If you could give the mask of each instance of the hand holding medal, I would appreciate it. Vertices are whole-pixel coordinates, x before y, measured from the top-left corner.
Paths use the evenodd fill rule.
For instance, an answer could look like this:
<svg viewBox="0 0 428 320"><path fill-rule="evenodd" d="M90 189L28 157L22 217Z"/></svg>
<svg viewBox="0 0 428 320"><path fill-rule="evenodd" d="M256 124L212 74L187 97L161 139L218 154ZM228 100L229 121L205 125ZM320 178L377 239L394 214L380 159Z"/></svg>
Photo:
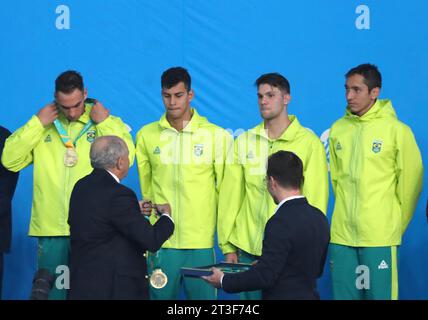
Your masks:
<svg viewBox="0 0 428 320"><path fill-rule="evenodd" d="M161 255L161 251L159 251L154 254L149 252L149 262L151 266L152 272L150 276L150 284L153 288L157 289L161 289L167 285L168 279L167 275L162 271L160 265ZM140 210L142 214L148 217L152 214L153 210L156 210L156 214L159 216L163 214L171 215L171 208L169 204L154 204L149 200L139 201Z"/></svg>
<svg viewBox="0 0 428 320"><path fill-rule="evenodd" d="M163 214L167 214L167 215L171 216L171 208L169 204L154 204L149 200L142 200L144 201L139 201L140 210L143 215L147 216L151 216L151 215L154 209L155 210L157 215L159 216Z"/></svg>
<svg viewBox="0 0 428 320"><path fill-rule="evenodd" d="M143 201L139 201L140 210L142 214L148 217L152 214L153 206L151 201L149 200L141 200Z"/></svg>

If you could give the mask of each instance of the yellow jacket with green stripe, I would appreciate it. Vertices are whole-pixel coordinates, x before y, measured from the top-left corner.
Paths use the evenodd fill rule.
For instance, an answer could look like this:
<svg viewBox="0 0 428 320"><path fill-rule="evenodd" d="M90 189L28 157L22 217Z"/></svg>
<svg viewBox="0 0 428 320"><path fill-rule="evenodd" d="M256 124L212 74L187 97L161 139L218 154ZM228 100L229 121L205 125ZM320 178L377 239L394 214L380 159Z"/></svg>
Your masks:
<svg viewBox="0 0 428 320"><path fill-rule="evenodd" d="M279 138L273 140L268 137L263 123L237 137L234 146L234 164L227 167L223 184L221 189L219 203L218 238L220 248L224 254L234 252L238 248L256 256L261 256L264 229L267 221L274 213L276 206L269 193L264 179L266 174L266 165L268 156L278 151L282 150L294 152L303 161L304 177L304 184L302 190L309 203L326 213L329 192L327 163L325 149L319 138L313 133L301 125L295 116L289 115L291 124Z"/></svg>
<svg viewBox="0 0 428 320"><path fill-rule="evenodd" d="M192 249L212 248L214 244L214 238L216 225L218 193L223 179L223 174L227 156L227 150L234 143L231 135L221 128L209 122L206 118L199 115L196 110L192 109L193 113L191 120L182 131L178 131L170 125L164 114L159 121L151 123L145 126L137 133L136 142L136 157L143 198L158 204L166 203L170 204L175 225L174 233L169 240L164 243L163 248ZM151 220L152 224L156 218L153 214Z"/></svg>
<svg viewBox="0 0 428 320"><path fill-rule="evenodd" d="M361 117L354 115L347 109L345 116L334 123L331 129L329 141L331 177L333 190L335 195L335 204L332 218L331 235L331 242L343 245L361 247L392 246L401 244L401 239L413 215L422 186L423 169L421 155L412 132L410 128L398 120L390 100L379 100Z"/></svg>
<svg viewBox="0 0 428 320"><path fill-rule="evenodd" d="M73 167L65 167L64 162L64 156L66 149L53 123L44 127L37 116L33 116L26 124L15 132L6 140L2 157L2 163L9 170L17 172L31 164L34 166L33 179L34 186L33 191L32 211L29 232L29 236L69 236L69 226L67 222L70 196L75 183L80 179L90 173L92 169L89 156L89 152L92 141L98 136L109 135L116 135L124 139L128 146L130 153L131 165L134 157L134 147L131 135L123 122L118 117L110 116L99 124L92 125L85 134L80 137L76 144L76 150L78 154L78 163ZM73 141L79 134L90 118L91 105L86 104L84 113L77 121L69 122L61 113L58 119Z"/></svg>

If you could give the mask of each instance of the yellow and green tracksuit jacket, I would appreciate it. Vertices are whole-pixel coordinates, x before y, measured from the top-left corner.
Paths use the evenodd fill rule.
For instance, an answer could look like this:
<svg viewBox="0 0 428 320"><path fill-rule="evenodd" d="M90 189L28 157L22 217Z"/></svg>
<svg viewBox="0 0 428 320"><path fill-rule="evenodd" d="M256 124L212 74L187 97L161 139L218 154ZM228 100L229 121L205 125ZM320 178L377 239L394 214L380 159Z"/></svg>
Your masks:
<svg viewBox="0 0 428 320"><path fill-rule="evenodd" d="M398 120L390 100L378 100L371 109L361 117L354 115L347 109L345 116L334 123L331 129L329 141L331 178L335 199L331 230L331 243L357 247L395 246L400 245L402 236L413 215L422 186L423 169L421 155L412 132L410 128Z"/></svg>
<svg viewBox="0 0 428 320"><path fill-rule="evenodd" d="M96 137L106 135L116 135L125 140L129 148L131 164L133 163L134 153L134 147L132 139L125 124L118 117L110 116L99 124L92 125L88 130L76 143L76 150L78 154L78 163L73 167L65 167L64 162L64 156L66 149L53 123L44 127L35 114L26 124L15 132L6 140L2 157L2 164L9 170L17 172L31 164L34 164L33 181L34 186L31 219L29 231L29 236L69 236L68 216L70 195L74 186L77 181L92 171L89 155L90 145ZM91 105L85 103L85 112L77 121L69 122L61 113L58 118L63 126L73 142L90 118Z"/></svg>
<svg viewBox="0 0 428 320"><path fill-rule="evenodd" d="M199 115L196 110L192 109L193 115L191 121L179 132L168 123L165 113L159 121L151 123L145 126L137 133L136 142L136 157L143 198L158 204L166 203L170 204L175 225L174 233L169 240L164 243L163 248L192 249L212 248L214 244L214 235L216 226L218 194L223 178L223 174L228 151L234 143L230 134L223 129L209 122L206 118ZM152 224L156 218L152 215L151 219Z"/></svg>
<svg viewBox="0 0 428 320"><path fill-rule="evenodd" d="M234 146L234 164L226 167L225 178L220 192L218 224L218 238L220 248L224 254L234 252L238 248L257 256L261 255L264 230L267 221L274 213L276 206L268 191L264 181L268 156L280 150L290 151L299 156L303 163L304 175L304 183L302 191L307 198L310 204L318 208L326 214L329 188L328 183L328 173L326 156L324 146L318 137L306 128L302 127L295 116L289 115L291 124L280 137L274 140L270 139L265 131L263 123L239 136L236 140Z"/></svg>

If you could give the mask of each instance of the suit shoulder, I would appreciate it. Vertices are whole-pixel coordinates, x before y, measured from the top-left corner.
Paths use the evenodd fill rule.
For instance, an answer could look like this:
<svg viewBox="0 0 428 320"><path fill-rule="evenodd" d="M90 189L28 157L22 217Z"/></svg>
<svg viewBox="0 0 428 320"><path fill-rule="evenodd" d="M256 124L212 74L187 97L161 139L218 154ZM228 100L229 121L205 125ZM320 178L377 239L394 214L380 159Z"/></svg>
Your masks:
<svg viewBox="0 0 428 320"><path fill-rule="evenodd" d="M1 126L0 127L0 133L1 137L6 137L12 134L11 133L8 129L7 129Z"/></svg>
<svg viewBox="0 0 428 320"><path fill-rule="evenodd" d="M115 188L117 192L123 194L123 195L127 195L133 197L137 197L135 192L130 188L122 184L118 183L119 184L116 184Z"/></svg>

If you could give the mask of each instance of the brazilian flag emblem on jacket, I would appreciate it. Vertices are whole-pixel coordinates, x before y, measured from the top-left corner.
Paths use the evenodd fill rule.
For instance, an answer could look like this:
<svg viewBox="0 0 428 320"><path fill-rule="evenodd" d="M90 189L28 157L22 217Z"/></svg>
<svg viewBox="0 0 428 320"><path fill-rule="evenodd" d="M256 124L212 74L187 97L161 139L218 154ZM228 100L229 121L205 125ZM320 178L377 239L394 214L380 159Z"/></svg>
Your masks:
<svg viewBox="0 0 428 320"><path fill-rule="evenodd" d="M204 148L203 144L197 144L195 145L194 146L194 152L195 156L202 156L203 154L203 148Z"/></svg>
<svg viewBox="0 0 428 320"><path fill-rule="evenodd" d="M382 141L378 140L374 140L372 146L372 151L375 153L379 153L381 150L382 145Z"/></svg>
<svg viewBox="0 0 428 320"><path fill-rule="evenodd" d="M95 130L89 130L87 133L87 141L91 143L95 140L96 136Z"/></svg>

